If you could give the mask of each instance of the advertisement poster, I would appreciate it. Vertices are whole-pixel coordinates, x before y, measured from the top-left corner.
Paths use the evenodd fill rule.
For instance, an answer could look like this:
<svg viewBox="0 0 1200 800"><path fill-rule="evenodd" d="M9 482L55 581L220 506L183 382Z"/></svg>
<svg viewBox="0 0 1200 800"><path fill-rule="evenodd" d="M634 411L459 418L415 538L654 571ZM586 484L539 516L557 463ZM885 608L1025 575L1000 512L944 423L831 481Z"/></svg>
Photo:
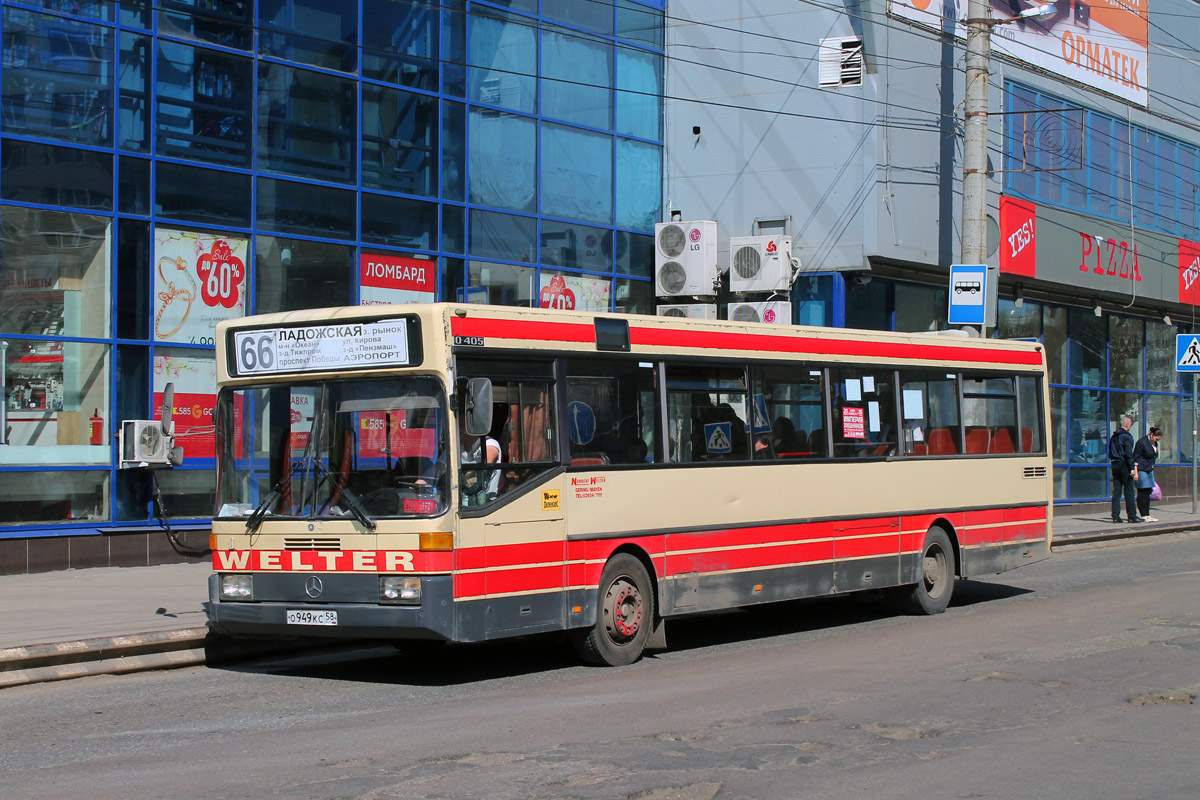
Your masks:
<svg viewBox="0 0 1200 800"><path fill-rule="evenodd" d="M564 310L596 311L605 311L610 310L611 281L583 276L555 274L543 271L540 278L540 289L538 293L538 304L540 308Z"/></svg>
<svg viewBox="0 0 1200 800"><path fill-rule="evenodd" d="M163 393L167 382L174 385L174 398L172 417L177 438L175 444L183 448L185 459L214 458L213 414L216 403L215 372L215 359L212 353L203 351L194 354L177 349L174 353L163 355L161 350L154 357L154 378L153 413L155 419L161 419Z"/></svg>
<svg viewBox="0 0 1200 800"><path fill-rule="evenodd" d="M1044 20L1027 19L993 26L991 37L992 50L1141 105L1147 105L1148 0L1129 0L1119 3L1108 0L1074 0L1058 4L1054 14ZM957 15L957 36L966 38L967 1L963 0L891 0L892 14L939 29L943 15ZM1014 6L1003 0L991 0L991 17L998 20L1014 17Z"/></svg>
<svg viewBox="0 0 1200 800"><path fill-rule="evenodd" d="M386 456L391 459L417 457L435 459L437 455L437 430L433 412L411 412L401 409L388 412L363 412L359 414L359 436L358 458L377 458Z"/></svg>
<svg viewBox="0 0 1200 800"><path fill-rule="evenodd" d="M245 316L248 238L226 235L217 235L158 227L155 232L154 315L154 337L156 341L213 345L215 325L222 320Z"/></svg>
<svg viewBox="0 0 1200 800"><path fill-rule="evenodd" d="M436 302L437 263L434 259L363 253L360 257L360 305L378 304Z"/></svg>

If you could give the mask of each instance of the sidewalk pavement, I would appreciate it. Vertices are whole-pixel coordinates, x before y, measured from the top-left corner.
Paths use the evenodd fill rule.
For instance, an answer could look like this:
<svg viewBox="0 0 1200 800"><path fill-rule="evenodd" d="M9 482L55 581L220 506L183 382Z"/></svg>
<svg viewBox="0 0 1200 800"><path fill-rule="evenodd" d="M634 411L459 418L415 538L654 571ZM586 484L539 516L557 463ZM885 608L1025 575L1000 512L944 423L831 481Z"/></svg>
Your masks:
<svg viewBox="0 0 1200 800"><path fill-rule="evenodd" d="M205 664L207 579L212 567L204 562L129 568L96 568L0 577L0 688L98 674L109 674ZM1200 529L1200 515L1192 515L1190 502L1152 506L1157 522L1113 524L1107 510L1072 515L1068 512L1054 515L1054 542L1056 546ZM247 654L262 654L262 648Z"/></svg>

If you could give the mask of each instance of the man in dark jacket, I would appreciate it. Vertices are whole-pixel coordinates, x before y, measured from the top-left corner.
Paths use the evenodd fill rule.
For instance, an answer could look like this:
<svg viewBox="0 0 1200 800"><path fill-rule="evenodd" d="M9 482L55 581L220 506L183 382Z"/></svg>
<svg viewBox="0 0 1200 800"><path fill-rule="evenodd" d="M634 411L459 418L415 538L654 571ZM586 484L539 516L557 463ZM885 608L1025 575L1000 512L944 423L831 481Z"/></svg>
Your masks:
<svg viewBox="0 0 1200 800"><path fill-rule="evenodd" d="M1135 484L1137 473L1137 468L1133 458L1134 440L1129 431L1133 422L1131 416L1125 415L1120 418L1119 426L1110 438L1108 448L1112 477L1112 518L1115 523L1120 523L1120 499L1124 495L1128 522L1139 523L1144 520L1137 514Z"/></svg>

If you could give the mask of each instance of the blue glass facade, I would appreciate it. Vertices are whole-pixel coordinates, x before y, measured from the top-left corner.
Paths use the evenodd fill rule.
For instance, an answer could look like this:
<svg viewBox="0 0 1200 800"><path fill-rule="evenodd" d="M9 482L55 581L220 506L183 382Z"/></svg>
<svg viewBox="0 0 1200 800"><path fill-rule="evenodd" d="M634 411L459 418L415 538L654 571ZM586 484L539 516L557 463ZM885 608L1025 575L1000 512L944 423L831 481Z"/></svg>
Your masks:
<svg viewBox="0 0 1200 800"><path fill-rule="evenodd" d="M171 518L202 520L211 513L211 434L212 328L219 319L245 314L354 303L433 299L530 305L555 274L570 281L580 307L654 314L652 232L661 215L663 4L630 0L508 0L160 0L156 2L1 2L0 330L3 346L4 445L0 445L0 539L145 527L153 519L150 482L143 470L119 471L113 433L119 420L152 417L165 383L176 384L176 429L194 427L185 468L158 475Z"/></svg>

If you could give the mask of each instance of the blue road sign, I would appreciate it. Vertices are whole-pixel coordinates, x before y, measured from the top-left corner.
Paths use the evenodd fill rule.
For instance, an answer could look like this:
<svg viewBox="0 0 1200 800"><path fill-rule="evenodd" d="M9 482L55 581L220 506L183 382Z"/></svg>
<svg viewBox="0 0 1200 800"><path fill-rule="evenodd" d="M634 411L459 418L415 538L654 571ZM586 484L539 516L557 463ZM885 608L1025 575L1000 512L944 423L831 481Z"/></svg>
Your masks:
<svg viewBox="0 0 1200 800"><path fill-rule="evenodd" d="M951 265L950 270L948 320L949 325L984 325L987 318L986 312L988 292L988 269L986 265Z"/></svg>
<svg viewBox="0 0 1200 800"><path fill-rule="evenodd" d="M718 454L732 452L732 424L728 422L719 422L717 423L709 423L704 425L705 448L708 453Z"/></svg>
<svg viewBox="0 0 1200 800"><path fill-rule="evenodd" d="M570 439L574 444L582 446L591 442L595 435L596 427L596 420L594 412L588 404L580 401L574 401L569 403L567 411L568 419L568 431Z"/></svg>
<svg viewBox="0 0 1200 800"><path fill-rule="evenodd" d="M1194 334L1178 334L1176 338L1176 356L1177 372L1200 372L1200 335Z"/></svg>

